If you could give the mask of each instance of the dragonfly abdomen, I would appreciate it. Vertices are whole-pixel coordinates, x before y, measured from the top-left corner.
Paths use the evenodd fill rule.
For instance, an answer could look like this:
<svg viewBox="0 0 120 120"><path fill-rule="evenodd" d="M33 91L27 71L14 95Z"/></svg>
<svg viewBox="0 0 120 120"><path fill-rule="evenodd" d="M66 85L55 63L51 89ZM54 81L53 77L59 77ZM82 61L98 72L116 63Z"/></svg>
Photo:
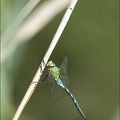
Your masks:
<svg viewBox="0 0 120 120"><path fill-rule="evenodd" d="M70 91L64 86L64 88L63 88L71 98L73 100L74 104L76 107L78 111L81 115L84 120L86 120L86 118L79 105L77 101Z"/></svg>

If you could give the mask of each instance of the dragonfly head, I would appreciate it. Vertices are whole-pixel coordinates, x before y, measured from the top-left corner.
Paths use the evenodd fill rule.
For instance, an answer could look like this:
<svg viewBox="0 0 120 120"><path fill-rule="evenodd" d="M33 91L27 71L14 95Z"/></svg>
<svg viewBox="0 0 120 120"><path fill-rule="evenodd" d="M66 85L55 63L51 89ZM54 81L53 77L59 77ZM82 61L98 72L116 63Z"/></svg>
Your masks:
<svg viewBox="0 0 120 120"><path fill-rule="evenodd" d="M46 66L48 70L49 69L50 69L56 66L52 61L49 61Z"/></svg>

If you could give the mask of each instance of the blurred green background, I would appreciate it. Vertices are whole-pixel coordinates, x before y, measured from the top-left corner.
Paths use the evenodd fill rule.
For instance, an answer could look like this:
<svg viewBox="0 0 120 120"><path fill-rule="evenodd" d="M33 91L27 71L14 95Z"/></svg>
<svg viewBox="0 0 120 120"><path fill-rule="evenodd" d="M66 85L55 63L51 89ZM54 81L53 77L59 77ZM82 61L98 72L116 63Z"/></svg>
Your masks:
<svg viewBox="0 0 120 120"><path fill-rule="evenodd" d="M119 40L118 0L97 0L85 1L79 0L65 29L61 37L50 58L52 60L59 66L60 66L65 56L69 57L68 58L68 74L70 81L68 88L74 95L86 116L88 120L118 120L119 114L118 107L119 109L119 66L119 45L118 38ZM21 45L17 48L15 53L4 62L1 73L2 77L1 82L1 102L2 120L10 120L14 115L33 77L37 70L38 66L42 59L53 37L65 11L63 11L48 25L28 42ZM52 86L51 82L46 84L39 84L23 112L20 117L20 120L82 120L82 119L68 95L62 89L62 93L57 99L51 99L49 96L50 90ZM17 14L27 2L29 0L2 0L2 33L17 15Z"/></svg>

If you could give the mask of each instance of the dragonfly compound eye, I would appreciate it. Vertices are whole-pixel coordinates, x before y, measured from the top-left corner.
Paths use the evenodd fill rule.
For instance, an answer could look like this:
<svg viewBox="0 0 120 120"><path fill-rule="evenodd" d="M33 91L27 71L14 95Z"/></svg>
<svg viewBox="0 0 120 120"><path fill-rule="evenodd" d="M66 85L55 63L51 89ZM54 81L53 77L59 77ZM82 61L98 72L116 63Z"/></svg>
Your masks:
<svg viewBox="0 0 120 120"><path fill-rule="evenodd" d="M47 64L48 67L54 67L56 65L51 61L50 60Z"/></svg>

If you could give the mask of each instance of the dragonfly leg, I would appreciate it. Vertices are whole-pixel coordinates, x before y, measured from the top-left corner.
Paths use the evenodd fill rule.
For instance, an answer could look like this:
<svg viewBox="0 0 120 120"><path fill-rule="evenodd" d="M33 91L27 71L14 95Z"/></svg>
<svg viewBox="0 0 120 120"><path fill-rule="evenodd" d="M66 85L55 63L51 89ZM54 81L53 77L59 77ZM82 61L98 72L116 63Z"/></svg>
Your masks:
<svg viewBox="0 0 120 120"><path fill-rule="evenodd" d="M49 74L49 72L41 82L42 83L47 83L46 77L47 78Z"/></svg>
<svg viewBox="0 0 120 120"><path fill-rule="evenodd" d="M43 83L46 84L47 82L46 78L47 78L49 74L47 74L45 78L40 82L36 81L35 82L31 82L31 84L39 83ZM46 81L45 82L45 80L46 80Z"/></svg>

